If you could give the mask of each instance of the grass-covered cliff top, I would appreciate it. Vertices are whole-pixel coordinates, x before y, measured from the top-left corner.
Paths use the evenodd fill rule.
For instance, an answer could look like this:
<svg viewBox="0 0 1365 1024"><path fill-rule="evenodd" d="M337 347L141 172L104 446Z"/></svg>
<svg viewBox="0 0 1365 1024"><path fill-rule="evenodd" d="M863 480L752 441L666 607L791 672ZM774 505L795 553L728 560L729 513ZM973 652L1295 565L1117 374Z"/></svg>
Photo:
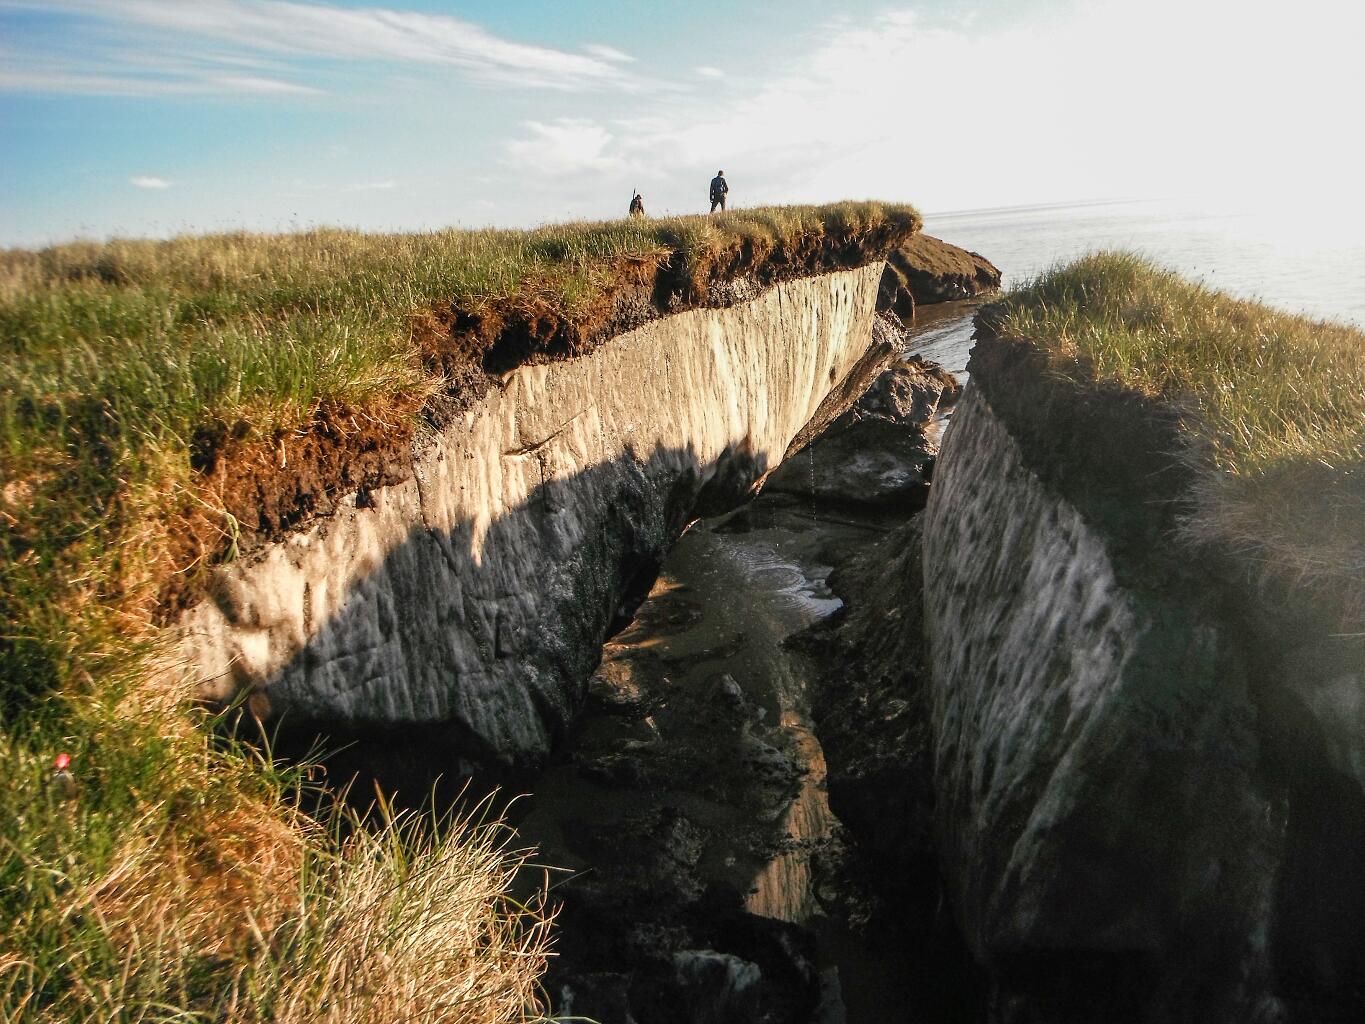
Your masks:
<svg viewBox="0 0 1365 1024"><path fill-rule="evenodd" d="M707 303L715 284L743 275L769 281L874 262L920 227L920 216L909 206L849 202L817 207L777 207L663 220L638 219L559 225L529 231L483 230L387 235L328 230L276 236L241 234L64 245L36 252L0 253L0 379L8 407L85 399L109 403L126 432L184 432L206 416L288 426L324 402L356 403L419 386L460 355L509 363L538 355L562 355L644 315L657 299L668 310ZM7 442L22 424L6 416Z"/></svg>
<svg viewBox="0 0 1365 1024"><path fill-rule="evenodd" d="M1130 253L1100 253L1052 270L1007 295L987 317L998 334L1027 340L1047 350L1060 364L1082 362L1094 376L1169 401L1182 410L1199 463L1195 512L1186 519L1190 536L1227 546L1291 583L1321 584L1346 605L1347 620L1358 621L1365 610L1365 332L1342 324L1312 320L1234 298L1193 283Z"/></svg>
<svg viewBox="0 0 1365 1024"><path fill-rule="evenodd" d="M450 231L418 235L369 235L340 231L69 244L37 252L0 252L0 770L0 1021L328 1021L426 1019L457 1003L476 1021L520 1021L544 959L544 925L507 901L507 860L495 851L496 828L428 840L431 830L395 830L345 846L292 809L294 780L195 725L193 683L163 650L159 622L215 559L232 558L273 481L278 529L303 508L287 480L312 474L314 488L379 483L413 438L424 402L438 392L458 399L517 361L569 356L651 316L726 300L728 282L740 276L760 284L874 262L920 227L911 207L846 203L733 212L721 216L567 225L531 231ZM55 754L73 755L74 797L51 774ZM357 452L386 454L356 475Z"/></svg>

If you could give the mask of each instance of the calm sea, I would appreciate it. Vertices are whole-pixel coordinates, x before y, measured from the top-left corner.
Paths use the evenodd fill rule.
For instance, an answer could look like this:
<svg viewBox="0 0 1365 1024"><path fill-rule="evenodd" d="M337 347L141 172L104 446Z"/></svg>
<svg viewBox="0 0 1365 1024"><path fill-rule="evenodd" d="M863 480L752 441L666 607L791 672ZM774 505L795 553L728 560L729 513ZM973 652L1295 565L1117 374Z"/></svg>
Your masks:
<svg viewBox="0 0 1365 1024"><path fill-rule="evenodd" d="M1255 299L1288 311L1365 326L1365 211L1320 210L1236 211L1208 209L1190 202L1140 201L971 211L925 216L925 232L982 254L1002 270L1006 287L1022 282L1057 262L1064 262L1091 251L1116 248L1137 251L1186 276L1237 296ZM914 347L956 371L965 363L967 347L961 324L926 324Z"/></svg>

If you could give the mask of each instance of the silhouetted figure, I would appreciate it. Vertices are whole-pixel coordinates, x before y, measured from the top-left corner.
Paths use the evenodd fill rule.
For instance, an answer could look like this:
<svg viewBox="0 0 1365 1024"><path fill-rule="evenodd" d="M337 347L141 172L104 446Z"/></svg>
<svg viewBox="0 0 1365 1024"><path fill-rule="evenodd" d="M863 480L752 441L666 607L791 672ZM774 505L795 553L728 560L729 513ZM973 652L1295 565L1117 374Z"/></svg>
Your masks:
<svg viewBox="0 0 1365 1024"><path fill-rule="evenodd" d="M726 207L726 199L729 189L728 183L725 179L723 170L719 170L710 183L710 190L711 212L714 213L717 207L724 211Z"/></svg>
<svg viewBox="0 0 1365 1024"><path fill-rule="evenodd" d="M632 217L641 217L645 216L645 211L643 201L641 195L637 192L635 192L629 206L629 215Z"/></svg>

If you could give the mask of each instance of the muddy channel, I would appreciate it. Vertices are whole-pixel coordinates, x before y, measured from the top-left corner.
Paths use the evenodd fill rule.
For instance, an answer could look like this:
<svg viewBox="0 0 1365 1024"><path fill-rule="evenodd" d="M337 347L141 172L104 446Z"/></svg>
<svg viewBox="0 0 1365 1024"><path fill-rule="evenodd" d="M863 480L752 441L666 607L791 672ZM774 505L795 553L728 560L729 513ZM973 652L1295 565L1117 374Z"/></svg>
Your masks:
<svg viewBox="0 0 1365 1024"><path fill-rule="evenodd" d="M905 526L923 502L832 501L813 484L808 494L769 489L738 511L691 523L670 551L652 588L627 626L605 643L584 710L569 738L518 808L518 832L540 850L538 862L560 868L551 878L560 934L547 987L558 1018L617 1022L780 1021L861 1022L970 1020L972 1016L951 936L936 921L908 921L894 897L905 881L884 876L895 868L866 853L830 808L825 759L812 714L815 686L829 672L798 638L839 617L844 602L829 578ZM918 326L908 349L964 363L969 324L962 311L947 311ZM936 442L943 416L924 430Z"/></svg>
<svg viewBox="0 0 1365 1024"><path fill-rule="evenodd" d="M950 422L951 402L935 403L920 423L922 393L912 388L913 416L859 423L839 436L840 421L770 474L756 498L725 515L692 521L669 551L646 595L604 645L581 712L544 769L529 775L453 758L441 730L329 731L328 776L351 781L349 793L362 806L377 786L398 804L461 809L488 795L516 826L518 845L537 847L536 866L522 880L529 893L549 879L558 935L544 989L554 1020L625 1024L851 1024L979 1021L979 985L937 891L937 872L924 826L925 754L915 735L913 637L920 635L919 609L907 597L904 566L918 561L917 528L937 443ZM904 359L939 363L961 382L971 342L973 302L925 306L905 339ZM317 733L304 728L279 740L287 755L315 757ZM844 763L827 767L825 751L837 749Z"/></svg>

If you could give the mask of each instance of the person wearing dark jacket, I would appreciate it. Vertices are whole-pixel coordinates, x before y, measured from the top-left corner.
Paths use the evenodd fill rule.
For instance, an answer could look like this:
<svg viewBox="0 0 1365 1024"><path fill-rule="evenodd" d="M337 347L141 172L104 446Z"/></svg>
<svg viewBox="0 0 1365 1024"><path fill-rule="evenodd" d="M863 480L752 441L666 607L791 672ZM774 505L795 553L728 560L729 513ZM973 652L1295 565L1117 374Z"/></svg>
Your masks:
<svg viewBox="0 0 1365 1024"><path fill-rule="evenodd" d="M629 215L632 217L641 217L645 216L645 212L642 197L639 193L634 193L629 206Z"/></svg>
<svg viewBox="0 0 1365 1024"><path fill-rule="evenodd" d="M717 207L724 211L726 207L726 198L729 188L722 169L710 182L710 190L711 212L714 213Z"/></svg>

